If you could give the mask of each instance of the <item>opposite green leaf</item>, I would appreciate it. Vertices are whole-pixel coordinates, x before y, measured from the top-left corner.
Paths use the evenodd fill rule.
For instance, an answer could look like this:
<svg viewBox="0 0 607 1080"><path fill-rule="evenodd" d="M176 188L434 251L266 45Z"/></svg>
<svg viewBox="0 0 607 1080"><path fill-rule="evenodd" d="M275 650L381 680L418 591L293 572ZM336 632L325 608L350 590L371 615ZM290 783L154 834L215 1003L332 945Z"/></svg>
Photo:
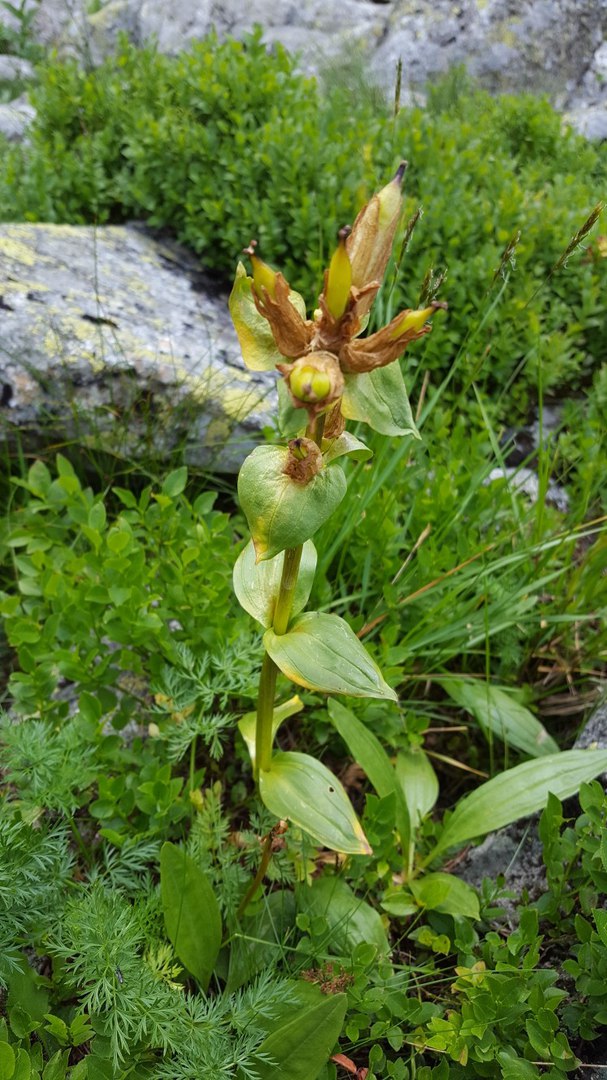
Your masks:
<svg viewBox="0 0 607 1080"><path fill-rule="evenodd" d="M499 688L487 683L469 680L448 678L442 681L442 686L452 699L476 718L483 730L489 729L505 742L534 757L555 753L559 751L559 746L533 714L510 694Z"/></svg>
<svg viewBox="0 0 607 1080"><path fill-rule="evenodd" d="M336 615L308 612L296 619L286 634L276 635L272 629L267 630L263 639L266 650L283 673L295 683L310 689L356 697L380 698L397 701L397 696L384 680L378 667L346 622Z"/></svg>
<svg viewBox="0 0 607 1080"><path fill-rule="evenodd" d="M433 809L439 794L439 782L433 767L426 753L420 748L412 748L398 752L395 767L397 777L407 805L413 828L417 829L422 819Z"/></svg>
<svg viewBox="0 0 607 1080"><path fill-rule="evenodd" d="M258 1050L259 1060L255 1062L256 1075L263 1080L316 1080L323 1065L327 1062L340 1034L345 1016L348 997L344 994L336 994L326 998L317 1005L299 1012L290 1022L279 1027L266 1038Z"/></svg>
<svg viewBox="0 0 607 1080"><path fill-rule="evenodd" d="M398 362L395 362L367 373L345 375L345 386L342 401L342 413L348 419L363 421L381 434L392 436L410 435L420 438L412 413L402 373Z"/></svg>
<svg viewBox="0 0 607 1080"><path fill-rule="evenodd" d="M345 430L340 436L332 440L323 440L323 456L326 465L342 456L348 456L357 462L363 462L369 460L373 455L373 451L351 433Z"/></svg>
<svg viewBox="0 0 607 1080"><path fill-rule="evenodd" d="M420 879L415 879L411 881L409 886L415 898L420 905L429 909L447 914L466 916L475 919L480 918L479 901L476 892L465 882L454 875L443 872L429 874Z"/></svg>
<svg viewBox="0 0 607 1080"><path fill-rule="evenodd" d="M238 723L238 728L246 743L253 767L255 767L256 731L257 714L255 710L243 715ZM272 742L282 722L303 709L303 701L296 695L286 702L273 709L272 734Z"/></svg>
<svg viewBox="0 0 607 1080"><path fill-rule="evenodd" d="M333 724L347 746L355 760L365 772L378 795L382 798L394 793L396 805L396 826L400 835L403 850L407 852L410 836L410 822L407 804L394 769L387 754L376 735L357 718L353 712L334 699L328 701L328 712Z"/></svg>
<svg viewBox="0 0 607 1080"><path fill-rule="evenodd" d="M313 837L317 842L334 851L355 854L370 854L371 850L346 793L339 781L322 763L308 755L293 752L273 754L270 770L260 772L259 787L262 800L268 809L280 819L287 819Z"/></svg>
<svg viewBox="0 0 607 1080"><path fill-rule="evenodd" d="M250 540L236 561L233 573L233 586L238 600L242 607L265 628L272 625L276 600L278 596L284 560L284 552L260 563L256 563L254 542ZM292 611L293 616L299 614L307 603L313 583L317 559L316 549L312 541L308 540L303 546L298 578L294 593Z"/></svg>
<svg viewBox="0 0 607 1080"><path fill-rule="evenodd" d="M204 873L182 848L167 842L161 848L160 861L161 895L166 931L179 959L206 991L221 946L222 928L219 907L213 891Z"/></svg>
<svg viewBox="0 0 607 1080"><path fill-rule="evenodd" d="M347 489L345 477L339 466L326 467L307 484L297 483L283 472L289 458L289 448L265 445L256 448L246 459L239 473L238 484L239 499L250 528L258 561L269 560L285 549L295 547L309 539L331 515L343 498Z"/></svg>
<svg viewBox="0 0 607 1080"><path fill-rule="evenodd" d="M542 809L550 792L562 800L578 792L581 784L592 779L607 769L607 750L570 750L525 762L487 781L460 801L449 820L431 857L439 852L505 826Z"/></svg>
<svg viewBox="0 0 607 1080"><path fill-rule="evenodd" d="M248 276L244 264L239 261L232 291L229 300L229 309L239 341L245 365L252 370L261 371L274 369L277 363L284 361L284 357L277 350L269 324L258 312L252 294L252 278ZM306 314L304 300L298 293L291 291L288 298L304 319Z"/></svg>

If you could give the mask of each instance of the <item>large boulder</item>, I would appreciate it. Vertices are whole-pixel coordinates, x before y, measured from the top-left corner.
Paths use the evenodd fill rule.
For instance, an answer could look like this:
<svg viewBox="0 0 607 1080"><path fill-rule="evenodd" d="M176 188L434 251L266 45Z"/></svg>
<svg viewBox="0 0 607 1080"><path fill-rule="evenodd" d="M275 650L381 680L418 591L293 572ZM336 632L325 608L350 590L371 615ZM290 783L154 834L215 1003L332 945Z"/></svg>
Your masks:
<svg viewBox="0 0 607 1080"><path fill-rule="evenodd" d="M85 0L44 0L37 11L35 31L43 42L58 42L96 63L115 46L118 34L125 31L137 45L155 39L161 51L176 52L215 28L220 36L242 37L259 24L269 45L278 41L299 54L301 66L309 72L358 53L368 77L391 91L398 59L402 60L404 87L420 88L454 65L464 63L483 85L494 91L545 91L558 107L568 111L571 122L590 137L604 138L607 110L607 82L605 78L607 23L607 0L461 0L455 5L452 0L302 0L298 4L287 0L170 0L106 0L91 11Z"/></svg>
<svg viewBox="0 0 607 1080"><path fill-rule="evenodd" d="M24 0L36 13L32 29L38 40L78 55L85 64L97 64L116 47L119 34L126 33L138 46L155 39L161 52L176 53L215 28L221 38L230 35L241 38L259 24L269 46L278 41L298 55L301 69L311 73L355 59L367 78L392 93L398 60L403 67L403 102L409 99L454 65L464 65L488 90L546 92L576 130L594 140L607 139L607 0L458 0L328 0L196 0L101 0L93 5L87 0Z"/></svg>
<svg viewBox="0 0 607 1080"><path fill-rule="evenodd" d="M275 407L275 376L246 371L228 314L226 296L218 293L191 255L134 227L83 227L54 225L0 224L0 422L8 438L19 428L20 436L38 439L43 432L57 438L77 437L129 458L145 453L161 456L182 445L187 462L224 471L236 471L262 427L270 424Z"/></svg>

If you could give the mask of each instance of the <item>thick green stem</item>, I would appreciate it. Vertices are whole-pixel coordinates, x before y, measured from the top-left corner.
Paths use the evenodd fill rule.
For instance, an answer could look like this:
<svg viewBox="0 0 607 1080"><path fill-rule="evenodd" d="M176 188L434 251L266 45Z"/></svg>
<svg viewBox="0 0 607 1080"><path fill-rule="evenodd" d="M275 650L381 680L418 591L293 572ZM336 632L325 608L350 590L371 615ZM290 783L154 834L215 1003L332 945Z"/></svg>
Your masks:
<svg viewBox="0 0 607 1080"><path fill-rule="evenodd" d="M255 758L256 764L255 773L258 780L260 770L266 771L270 768L272 751L273 734L272 730L274 699L278 669L269 655L265 652L260 679L257 712ZM273 627L275 634L284 634L288 627L301 557L303 547L299 547L285 550L281 580L274 613Z"/></svg>
<svg viewBox="0 0 607 1080"><path fill-rule="evenodd" d="M278 668L267 652L265 652L262 667L259 685L255 745L255 775L257 780L261 769L266 771L270 768L272 749L272 729L274 700Z"/></svg>
<svg viewBox="0 0 607 1080"><path fill-rule="evenodd" d="M295 548L285 550L282 575L279 592L274 612L273 625L274 632L279 635L286 633L292 608L295 589L297 584L299 568L302 554L302 545Z"/></svg>
<svg viewBox="0 0 607 1080"><path fill-rule="evenodd" d="M273 735L272 731L274 699L278 669L268 654L265 653L260 677L257 713L255 745L255 777L258 781L260 772L269 770L271 763ZM281 635L287 632L302 554L302 545L285 550L281 580L273 618L273 629L276 634ZM322 413L305 433L312 438L321 446L325 422L325 417Z"/></svg>

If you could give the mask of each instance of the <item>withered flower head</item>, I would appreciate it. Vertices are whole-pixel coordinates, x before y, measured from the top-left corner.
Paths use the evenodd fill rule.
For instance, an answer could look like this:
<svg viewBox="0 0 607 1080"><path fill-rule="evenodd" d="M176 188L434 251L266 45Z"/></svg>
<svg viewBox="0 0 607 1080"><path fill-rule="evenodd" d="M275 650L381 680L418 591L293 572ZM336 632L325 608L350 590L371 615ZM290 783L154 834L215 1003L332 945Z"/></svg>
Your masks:
<svg viewBox="0 0 607 1080"><path fill-rule="evenodd" d="M245 362L256 371L277 367L284 377L293 405L307 410L309 421L331 408L331 428L341 427L335 413L336 403L341 401L341 413L347 418L364 420L391 434L390 420L384 429L372 421L378 407L369 398L370 386L366 383L357 388L353 380L389 365L403 353L407 345L432 330L428 320L444 304L434 303L418 311L406 310L395 317L386 327L365 338L359 337L386 270L402 211L401 186L407 163L402 161L393 179L360 211L351 229L347 226L339 231L337 245L324 276L323 288L313 320L307 318L304 300L292 290L282 274L273 270L258 257L254 240L246 250L252 262L252 278L240 263L229 304ZM393 379L389 391L402 399L388 407L388 412L410 413L404 385ZM415 434L415 425L407 429Z"/></svg>

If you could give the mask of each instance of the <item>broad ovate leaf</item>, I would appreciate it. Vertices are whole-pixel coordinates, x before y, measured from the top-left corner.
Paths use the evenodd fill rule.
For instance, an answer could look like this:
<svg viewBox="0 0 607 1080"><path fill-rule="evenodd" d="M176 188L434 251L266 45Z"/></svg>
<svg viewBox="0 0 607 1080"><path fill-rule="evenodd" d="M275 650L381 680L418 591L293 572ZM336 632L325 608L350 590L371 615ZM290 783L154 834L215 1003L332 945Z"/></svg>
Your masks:
<svg viewBox="0 0 607 1080"><path fill-rule="evenodd" d="M439 794L439 782L433 767L426 753L420 748L411 748L399 752L396 758L395 767L396 774L409 811L410 818L414 829L418 827L422 819L433 809Z"/></svg>
<svg viewBox="0 0 607 1080"><path fill-rule="evenodd" d="M363 421L379 433L390 436L412 435L416 438L420 438L413 416L399 363L396 361L382 368L358 374L350 373L345 375L345 385L342 400L342 413L347 419Z"/></svg>
<svg viewBox="0 0 607 1080"><path fill-rule="evenodd" d="M243 715L238 723L239 730L247 746L253 768L255 768L256 728L257 714L255 710ZM303 702L296 694L286 702L273 708L272 731L272 742L281 724L285 720L303 709Z"/></svg>
<svg viewBox="0 0 607 1080"><path fill-rule="evenodd" d="M268 322L258 311L253 298L252 289L253 278L248 276L243 263L239 261L232 290L229 300L229 309L239 341L244 362L249 369L257 371L273 370L284 358L278 351ZM298 293L291 291L288 298L305 320L306 314L304 299Z"/></svg>
<svg viewBox="0 0 607 1080"><path fill-rule="evenodd" d="M298 892L298 904L300 911L312 917L322 916L327 922L330 936L326 944L331 952L350 957L356 946L362 943L369 943L376 947L378 956L389 956L390 947L381 918L376 909L358 897L342 877L326 876L314 880L310 886L302 886Z"/></svg>
<svg viewBox="0 0 607 1080"><path fill-rule="evenodd" d="M284 561L284 551L272 559L257 563L253 541L249 541L236 561L233 573L233 584L235 593L242 607L265 628L272 625L276 600L278 596ZM297 615L302 611L308 600L313 582L317 559L316 549L312 541L308 540L303 546L297 582L293 597L292 615Z"/></svg>
<svg viewBox="0 0 607 1080"><path fill-rule="evenodd" d="M307 541L331 515L343 498L347 489L345 477L339 465L324 468L306 484L297 483L283 472L290 456L286 447L264 445L257 447L244 461L238 479L238 492L241 505L249 525L258 562L271 559L287 548L293 548Z"/></svg>
<svg viewBox="0 0 607 1080"><path fill-rule="evenodd" d="M591 780L607 769L607 750L569 750L527 761L494 777L460 800L448 821L433 854L496 830L543 809L550 792L560 799L574 795L583 783Z"/></svg>
<svg viewBox="0 0 607 1080"><path fill-rule="evenodd" d="M555 753L559 751L558 745L534 715L511 695L504 690L488 683L470 680L449 678L442 681L443 688L455 702L475 717L484 732L490 731L504 741L533 757L537 757Z"/></svg>
<svg viewBox="0 0 607 1080"><path fill-rule="evenodd" d="M451 874L442 872L428 874L421 878L411 880L409 887L418 904L429 909L446 914L466 916L478 920L480 916L478 896L472 887L459 878Z"/></svg>
<svg viewBox="0 0 607 1080"><path fill-rule="evenodd" d="M162 904L166 931L178 957L188 971L197 979L203 990L207 989L221 945L222 929L220 910L212 888L205 874L183 849L167 841L162 847L160 854L160 877Z"/></svg>
<svg viewBox="0 0 607 1080"><path fill-rule="evenodd" d="M371 854L371 849L346 793L339 781L321 762L311 756L296 752L278 752L273 755L270 770L260 770L259 783L260 795L266 807L279 819L287 819L310 835L316 842L334 851L352 854Z"/></svg>
<svg viewBox="0 0 607 1080"><path fill-rule="evenodd" d="M377 736L350 710L334 699L330 699L328 703L329 717L348 748L354 759L363 769L378 795L382 798L393 794L395 798L395 818L403 849L407 851L410 838L410 823L408 807L395 770L387 754Z"/></svg>
<svg viewBox="0 0 607 1080"><path fill-rule="evenodd" d="M265 649L281 671L294 682L309 689L354 697L375 698L397 701L397 695L384 680L379 668L346 622L337 615L312 612L308 612L295 619L286 634L278 635L271 629L267 630L263 638Z"/></svg>
<svg viewBox="0 0 607 1080"><path fill-rule="evenodd" d="M347 1007L347 996L341 993L328 996L312 1007L299 1010L295 1017L288 1022L274 1029L261 1044L256 1053L260 1056L255 1059L255 1075L261 1080L311 1080L317 1080L322 1068L328 1060L341 1032Z"/></svg>

